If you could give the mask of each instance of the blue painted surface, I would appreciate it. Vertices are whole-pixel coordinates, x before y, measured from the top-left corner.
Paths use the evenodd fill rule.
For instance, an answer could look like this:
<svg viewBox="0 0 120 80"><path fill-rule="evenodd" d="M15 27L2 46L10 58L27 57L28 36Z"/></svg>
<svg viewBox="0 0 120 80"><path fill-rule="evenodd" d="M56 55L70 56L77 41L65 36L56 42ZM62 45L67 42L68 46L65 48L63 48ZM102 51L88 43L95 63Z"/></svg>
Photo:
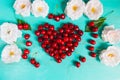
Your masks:
<svg viewBox="0 0 120 80"><path fill-rule="evenodd" d="M67 22L71 22L80 26L80 29L84 30L85 29L85 25L88 20L89 19L84 16L82 17L78 20L72 21L67 17L66 19L59 22L55 22L54 20L50 20L46 18L40 18L42 17L36 18L33 16L32 15L29 17L24 18L14 13L14 9L12 7L14 0L0 0L0 24L2 24L4 22L11 22L15 23L17 22L15 18L15 17L18 18L22 19L29 23L32 27L32 31L23 31L23 35L26 33L32 34L30 39L33 43L34 44L30 47L28 48L31 50L31 54L28 56L31 57L35 52L39 52L38 53L36 56L37 61L39 61L41 65L40 68L37 69L33 67L34 66L30 64L28 60L26 60L20 59L22 60L18 63L8 64L4 64L0 59L0 80L120 80L120 65L117 65L119 66L113 68L109 67L107 67L99 62L99 60L91 58L88 54L89 52L86 48L89 44L85 41L90 38L91 38L89 33L84 33L84 36L82 36L82 41L76 49L72 56L71 57L67 57L61 64L57 64L54 60L54 59L48 56L39 45L39 44L37 41L37 37L33 34L39 24L46 22L48 22L55 25L55 28L59 28L61 24ZM120 0L101 0L104 6L104 15L113 10L114 10L114 13L108 16L106 23L110 25L113 24L117 27L115 28L120 28ZM62 5L62 2L66 0L46 0L50 8L50 12L55 14L62 13L65 6L66 5ZM82 55L86 57L87 58L87 62L85 63L81 63L81 67L80 68L76 68L73 64L72 62L75 60L78 60L78 56L81 55ZM96 48L98 49L102 49L107 47L107 43L103 42L99 37L97 40L98 45L97 43ZM22 49L24 49L26 47L24 38L20 38L17 42L17 45ZM3 48L3 47L7 44L0 40L0 55ZM56 6L58 6L59 7L55 9ZM1 56L0 58L1 60Z"/></svg>

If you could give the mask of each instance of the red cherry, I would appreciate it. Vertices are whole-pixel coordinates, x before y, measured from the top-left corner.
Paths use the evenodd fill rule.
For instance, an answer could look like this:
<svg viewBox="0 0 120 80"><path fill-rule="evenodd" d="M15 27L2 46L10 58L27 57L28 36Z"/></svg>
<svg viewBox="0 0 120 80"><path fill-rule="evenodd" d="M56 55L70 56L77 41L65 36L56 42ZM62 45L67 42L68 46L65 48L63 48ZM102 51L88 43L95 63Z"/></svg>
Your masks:
<svg viewBox="0 0 120 80"><path fill-rule="evenodd" d="M43 38L42 37L38 37L38 42L42 42L43 40Z"/></svg>
<svg viewBox="0 0 120 80"><path fill-rule="evenodd" d="M75 30L73 29L77 27L75 26L71 23L67 24L69 25L69 29L72 29Z"/></svg>
<svg viewBox="0 0 120 80"><path fill-rule="evenodd" d="M54 58L57 59L59 58L59 54L57 53L58 54L54 54Z"/></svg>
<svg viewBox="0 0 120 80"><path fill-rule="evenodd" d="M65 50L65 46L60 46L61 50Z"/></svg>
<svg viewBox="0 0 120 80"><path fill-rule="evenodd" d="M79 28L76 24L74 27L75 32L76 31L80 30L79 29Z"/></svg>
<svg viewBox="0 0 120 80"><path fill-rule="evenodd" d="M30 37L30 35L29 34L25 34L24 37L27 41Z"/></svg>
<svg viewBox="0 0 120 80"><path fill-rule="evenodd" d="M82 36L83 35L83 31L82 30L78 30L78 35Z"/></svg>
<svg viewBox="0 0 120 80"><path fill-rule="evenodd" d="M29 24L25 23L24 25L23 23L23 28L24 30L28 30L29 28Z"/></svg>
<svg viewBox="0 0 120 80"><path fill-rule="evenodd" d="M85 57L81 57L80 60L82 62L86 62L86 58Z"/></svg>
<svg viewBox="0 0 120 80"><path fill-rule="evenodd" d="M69 41L72 42L74 38L73 37L69 37Z"/></svg>
<svg viewBox="0 0 120 80"><path fill-rule="evenodd" d="M49 26L48 22L47 24L46 22L44 25L45 28L48 28Z"/></svg>
<svg viewBox="0 0 120 80"><path fill-rule="evenodd" d="M98 28L96 27L92 27L91 30L93 32L97 32L98 30Z"/></svg>
<svg viewBox="0 0 120 80"><path fill-rule="evenodd" d="M30 63L33 64L37 63L36 62L36 61L33 57L31 60L30 58Z"/></svg>
<svg viewBox="0 0 120 80"><path fill-rule="evenodd" d="M42 48L45 48L46 46L45 42L44 44L43 42L41 45Z"/></svg>
<svg viewBox="0 0 120 80"><path fill-rule="evenodd" d="M73 52L75 48L73 47L75 46L73 46L68 49L72 52Z"/></svg>
<svg viewBox="0 0 120 80"><path fill-rule="evenodd" d="M55 36L58 34L56 33L58 32L54 31L51 33Z"/></svg>
<svg viewBox="0 0 120 80"><path fill-rule="evenodd" d="M77 41L72 44L76 47L78 46L78 42Z"/></svg>
<svg viewBox="0 0 120 80"><path fill-rule="evenodd" d="M57 47L57 43L53 42L55 43L52 43L52 47L55 48Z"/></svg>
<svg viewBox="0 0 120 80"><path fill-rule="evenodd" d="M60 28L59 31L61 33L65 32L64 31L64 29Z"/></svg>
<svg viewBox="0 0 120 80"><path fill-rule="evenodd" d="M75 64L78 69L80 66L80 62L76 62Z"/></svg>
<svg viewBox="0 0 120 80"><path fill-rule="evenodd" d="M30 41L26 41L26 46L31 46L32 44L32 42Z"/></svg>
<svg viewBox="0 0 120 80"><path fill-rule="evenodd" d="M23 29L23 25L22 24L18 24L18 29L21 30Z"/></svg>
<svg viewBox="0 0 120 80"><path fill-rule="evenodd" d="M33 65L37 68L41 67L39 66L41 65L37 62Z"/></svg>
<svg viewBox="0 0 120 80"><path fill-rule="evenodd" d="M57 43L61 43L63 41L60 39L56 39Z"/></svg>
<svg viewBox="0 0 120 80"><path fill-rule="evenodd" d="M63 27L65 29L67 29L69 25L68 24L64 24Z"/></svg>
<svg viewBox="0 0 120 80"><path fill-rule="evenodd" d="M73 46L72 42L68 42L65 44L69 47Z"/></svg>
<svg viewBox="0 0 120 80"><path fill-rule="evenodd" d="M49 53L50 56L54 56L54 53L52 52Z"/></svg>
<svg viewBox="0 0 120 80"><path fill-rule="evenodd" d="M54 15L50 13L49 15L48 13L48 18L51 19L55 18L54 17Z"/></svg>
<svg viewBox="0 0 120 80"><path fill-rule="evenodd" d="M51 29L50 31L49 29L47 32L48 35L51 35L52 33Z"/></svg>
<svg viewBox="0 0 120 80"><path fill-rule="evenodd" d="M29 54L31 52L27 49L26 49L22 52L25 54Z"/></svg>
<svg viewBox="0 0 120 80"><path fill-rule="evenodd" d="M58 62L56 63L61 63L63 61L59 58L55 60Z"/></svg>
<svg viewBox="0 0 120 80"><path fill-rule="evenodd" d="M40 36L40 31L36 30L38 31L35 31L35 35L38 36Z"/></svg>
<svg viewBox="0 0 120 80"><path fill-rule="evenodd" d="M45 48L45 52L48 53L49 53L49 49L47 48Z"/></svg>
<svg viewBox="0 0 120 80"><path fill-rule="evenodd" d="M49 40L48 39L44 39L44 44L49 44Z"/></svg>
<svg viewBox="0 0 120 80"><path fill-rule="evenodd" d="M69 38L70 37L64 37L63 40L64 42L68 42Z"/></svg>
<svg viewBox="0 0 120 80"><path fill-rule="evenodd" d="M58 16L54 16L55 21L58 21L56 22L60 21L60 17Z"/></svg>
<svg viewBox="0 0 120 80"><path fill-rule="evenodd" d="M55 37L53 35L49 35L49 39L51 40Z"/></svg>
<svg viewBox="0 0 120 80"><path fill-rule="evenodd" d="M94 34L96 33L92 34L92 37L97 38L98 38L98 34Z"/></svg>
<svg viewBox="0 0 120 80"><path fill-rule="evenodd" d="M38 27L38 30L42 30L43 28L42 24L41 26L40 24Z"/></svg>
<svg viewBox="0 0 120 80"><path fill-rule="evenodd" d="M49 37L46 33L43 37L44 39L48 39Z"/></svg>
<svg viewBox="0 0 120 80"><path fill-rule="evenodd" d="M65 14L61 14L60 17L61 19L65 19Z"/></svg>
<svg viewBox="0 0 120 80"><path fill-rule="evenodd" d="M81 41L81 37L77 37L76 40L77 41Z"/></svg>
<svg viewBox="0 0 120 80"><path fill-rule="evenodd" d="M89 45L88 50L93 51L94 49L94 47L93 46L90 46Z"/></svg>
<svg viewBox="0 0 120 80"><path fill-rule="evenodd" d="M41 34L45 35L44 34L47 32L45 30L41 30Z"/></svg>
<svg viewBox="0 0 120 80"><path fill-rule="evenodd" d="M91 57L95 58L96 57L96 53L92 52L90 54Z"/></svg>
<svg viewBox="0 0 120 80"><path fill-rule="evenodd" d="M91 22L89 22L88 25L90 27L96 26L95 25L93 21Z"/></svg>
<svg viewBox="0 0 120 80"><path fill-rule="evenodd" d="M60 53L60 56L63 60L66 56L66 54L62 53L61 55Z"/></svg>
<svg viewBox="0 0 120 80"><path fill-rule="evenodd" d="M22 58L25 59L29 58L28 57L27 54L22 54Z"/></svg>
<svg viewBox="0 0 120 80"><path fill-rule="evenodd" d="M90 40L89 43L95 45L96 43L96 41L94 40Z"/></svg>
<svg viewBox="0 0 120 80"><path fill-rule="evenodd" d="M66 52L67 56L71 56L72 54L72 52L68 51Z"/></svg>
<svg viewBox="0 0 120 80"><path fill-rule="evenodd" d="M54 26L52 25L51 25L47 28L49 28L49 30L53 31L54 30Z"/></svg>

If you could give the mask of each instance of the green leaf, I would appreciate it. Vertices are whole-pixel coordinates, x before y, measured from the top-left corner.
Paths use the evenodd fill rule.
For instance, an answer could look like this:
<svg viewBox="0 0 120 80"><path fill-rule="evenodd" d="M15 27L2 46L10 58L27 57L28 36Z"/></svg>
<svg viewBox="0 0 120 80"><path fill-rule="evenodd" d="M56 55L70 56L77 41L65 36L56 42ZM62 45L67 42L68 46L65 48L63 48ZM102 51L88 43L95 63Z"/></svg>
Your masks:
<svg viewBox="0 0 120 80"><path fill-rule="evenodd" d="M102 17L97 20L93 20L94 24L95 22L95 27L98 27L98 29L103 25L106 19L107 18ZM88 25L87 25L85 29L85 32L91 32L91 31Z"/></svg>
<svg viewBox="0 0 120 80"><path fill-rule="evenodd" d="M25 21L18 19L17 18L17 23L20 24L24 24L25 22Z"/></svg>

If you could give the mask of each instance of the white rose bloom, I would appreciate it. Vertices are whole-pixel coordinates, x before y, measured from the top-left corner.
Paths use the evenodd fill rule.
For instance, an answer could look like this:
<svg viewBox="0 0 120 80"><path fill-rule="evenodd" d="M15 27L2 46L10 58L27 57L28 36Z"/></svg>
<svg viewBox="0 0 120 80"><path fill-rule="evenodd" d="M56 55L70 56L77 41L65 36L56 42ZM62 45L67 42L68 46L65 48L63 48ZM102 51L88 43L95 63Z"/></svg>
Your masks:
<svg viewBox="0 0 120 80"><path fill-rule="evenodd" d="M49 7L45 1L43 0L34 0L32 4L32 14L36 17L41 17L39 16L46 17L48 15L49 11Z"/></svg>
<svg viewBox="0 0 120 80"><path fill-rule="evenodd" d="M111 42L109 43L114 44L120 42L120 30L114 29L114 25L110 25L112 26L105 26L104 30L102 32L102 39L107 42Z"/></svg>
<svg viewBox="0 0 120 80"><path fill-rule="evenodd" d="M108 66L109 66L113 67L118 65L120 62L120 48L113 46L108 47L106 50L104 50L102 51L99 57L101 62L102 63Z"/></svg>
<svg viewBox="0 0 120 80"><path fill-rule="evenodd" d="M103 13L103 6L99 0L92 0L88 1L88 3L86 5L85 10L85 14L89 19L94 20L98 20L101 16Z"/></svg>
<svg viewBox="0 0 120 80"><path fill-rule="evenodd" d="M16 14L19 14L23 16L30 16L31 3L30 0L16 0L13 6L16 12Z"/></svg>
<svg viewBox="0 0 120 80"><path fill-rule="evenodd" d="M65 14L73 20L76 20L82 16L85 9L85 3L81 0L69 0L71 1L67 2L67 5L65 9Z"/></svg>
<svg viewBox="0 0 120 80"><path fill-rule="evenodd" d="M8 22L4 23L0 26L0 30L1 40L2 40L9 44L12 44L18 40L16 39L22 36L22 32L19 30L18 29L17 25L12 23L6 23Z"/></svg>
<svg viewBox="0 0 120 80"><path fill-rule="evenodd" d="M13 44L12 45L8 45L4 47L3 52L2 50L1 58L4 63L10 63L19 62L20 61L22 52L21 49L18 48L17 45Z"/></svg>

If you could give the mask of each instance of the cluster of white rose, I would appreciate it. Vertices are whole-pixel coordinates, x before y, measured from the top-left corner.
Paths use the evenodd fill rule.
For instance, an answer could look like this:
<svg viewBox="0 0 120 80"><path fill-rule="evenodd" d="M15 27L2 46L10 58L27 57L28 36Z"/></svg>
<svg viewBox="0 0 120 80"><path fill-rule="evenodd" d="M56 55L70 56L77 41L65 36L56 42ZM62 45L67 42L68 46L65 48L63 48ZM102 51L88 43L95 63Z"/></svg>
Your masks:
<svg viewBox="0 0 120 80"><path fill-rule="evenodd" d="M76 20L82 16L84 12L84 14L90 19L93 20L97 20L103 13L103 6L99 0L89 0L87 4L86 4L81 0L69 0L69 2L67 2L67 7L66 5L65 11L66 15L72 19L72 20Z"/></svg>
<svg viewBox="0 0 120 80"><path fill-rule="evenodd" d="M17 46L15 43L19 37L22 37L22 32L19 30L18 29L17 25L12 23L8 23L6 22L1 25L0 26L0 36L1 40L2 40L8 44L4 47L4 48L1 55L1 58L3 62L8 63L18 62L20 60L22 52Z"/></svg>
<svg viewBox="0 0 120 80"><path fill-rule="evenodd" d="M34 0L32 4L30 1L31 0L16 0L13 7L14 7L14 8L16 12L16 14L19 14L23 16L30 16L31 11L32 13L35 17L41 17L39 16L44 17L46 17L48 15L49 9L48 4L43 0Z"/></svg>
<svg viewBox="0 0 120 80"><path fill-rule="evenodd" d="M120 63L120 48L115 46L111 46L107 48L107 49L102 51L99 57L100 57L101 62L108 66L113 66L111 67L116 66ZM102 38L105 42L109 42L111 44L115 44L120 42L120 30L119 29L115 29L114 26L115 25L110 25L112 26L105 26L104 30L102 32Z"/></svg>

